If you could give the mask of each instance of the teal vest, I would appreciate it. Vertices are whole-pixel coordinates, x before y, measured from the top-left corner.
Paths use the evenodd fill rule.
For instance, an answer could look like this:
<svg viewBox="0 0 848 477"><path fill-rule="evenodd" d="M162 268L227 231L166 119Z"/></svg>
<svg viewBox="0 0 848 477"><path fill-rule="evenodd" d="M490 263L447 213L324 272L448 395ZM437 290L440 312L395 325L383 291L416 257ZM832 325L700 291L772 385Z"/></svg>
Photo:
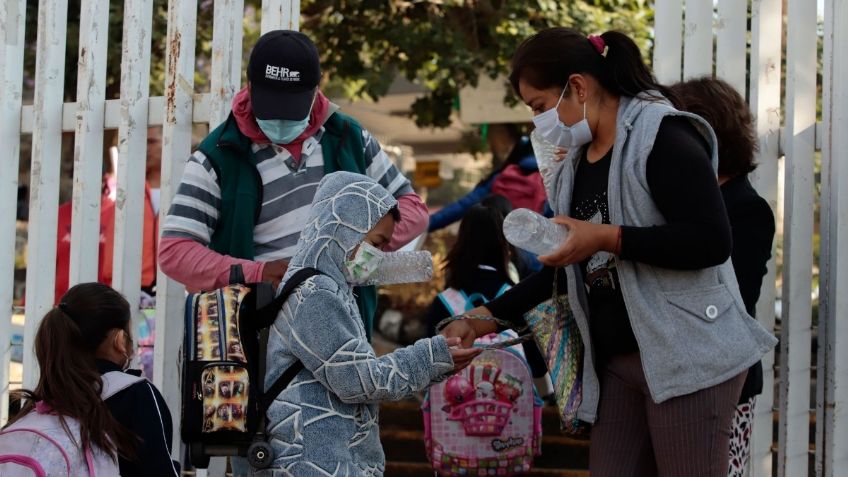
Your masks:
<svg viewBox="0 0 848 477"><path fill-rule="evenodd" d="M251 147L252 141L238 129L234 116L230 114L226 121L211 132L197 147L209 160L217 175L221 192L221 204L217 226L211 238L209 247L219 253L242 259L253 260L255 256L253 231L258 220L262 202L262 182L256 166L257 161ZM325 175L339 170L366 174L366 166L361 125L351 117L336 111L324 124L325 131L321 140ZM354 290L367 335L370 340L377 303L376 287L362 287Z"/></svg>

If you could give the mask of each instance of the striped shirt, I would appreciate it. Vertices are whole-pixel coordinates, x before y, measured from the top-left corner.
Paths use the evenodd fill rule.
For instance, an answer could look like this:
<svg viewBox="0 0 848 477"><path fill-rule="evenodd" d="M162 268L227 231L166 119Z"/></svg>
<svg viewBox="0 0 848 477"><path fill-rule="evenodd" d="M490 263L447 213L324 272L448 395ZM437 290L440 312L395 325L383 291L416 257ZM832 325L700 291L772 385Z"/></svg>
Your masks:
<svg viewBox="0 0 848 477"><path fill-rule="evenodd" d="M323 127L316 135L304 140L301 161L297 164L285 148L275 145L252 145L263 187L261 211L254 232L255 261L267 261L291 258L294 254L300 233L306 225L312 200L324 175L324 160L320 140L324 132ZM201 151L195 151L188 160L182 180L162 228L162 237L189 238L208 246L216 228L221 206L220 182L211 163ZM410 182L391 161L378 142L369 132L362 129L366 174L378 182L397 198L413 192Z"/></svg>

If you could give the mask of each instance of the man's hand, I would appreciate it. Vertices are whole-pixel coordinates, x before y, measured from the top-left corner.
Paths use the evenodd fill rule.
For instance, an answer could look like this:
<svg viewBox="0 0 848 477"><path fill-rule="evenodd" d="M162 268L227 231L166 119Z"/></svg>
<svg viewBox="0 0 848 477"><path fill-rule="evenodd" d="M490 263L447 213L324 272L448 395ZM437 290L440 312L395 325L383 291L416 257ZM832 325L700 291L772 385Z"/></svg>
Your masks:
<svg viewBox="0 0 848 477"><path fill-rule="evenodd" d="M273 286L275 290L278 288L285 273L288 267L289 261L281 259L269 262L265 262L262 272L262 282L270 282Z"/></svg>

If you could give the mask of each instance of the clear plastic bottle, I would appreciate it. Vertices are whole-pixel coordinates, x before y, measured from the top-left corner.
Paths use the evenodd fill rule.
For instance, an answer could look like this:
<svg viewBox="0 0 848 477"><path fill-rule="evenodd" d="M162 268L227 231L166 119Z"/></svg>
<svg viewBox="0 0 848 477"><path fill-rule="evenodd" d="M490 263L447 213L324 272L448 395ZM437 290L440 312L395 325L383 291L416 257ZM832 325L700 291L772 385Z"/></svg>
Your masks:
<svg viewBox="0 0 848 477"><path fill-rule="evenodd" d="M544 186L549 198L553 196L553 177L557 167L561 162L557 160L556 153L557 149L555 145L541 137L537 130L533 130L530 135L530 139L537 162Z"/></svg>
<svg viewBox="0 0 848 477"><path fill-rule="evenodd" d="M387 285L409 283L428 282L433 276L433 263L432 256L429 251L398 251L400 252L386 252L378 268L364 285Z"/></svg>
<svg viewBox="0 0 848 477"><path fill-rule="evenodd" d="M554 222L539 214L528 209L516 209L507 215L503 223L503 229L506 239L515 246L539 255L546 255L553 252L563 245L568 235L567 228Z"/></svg>

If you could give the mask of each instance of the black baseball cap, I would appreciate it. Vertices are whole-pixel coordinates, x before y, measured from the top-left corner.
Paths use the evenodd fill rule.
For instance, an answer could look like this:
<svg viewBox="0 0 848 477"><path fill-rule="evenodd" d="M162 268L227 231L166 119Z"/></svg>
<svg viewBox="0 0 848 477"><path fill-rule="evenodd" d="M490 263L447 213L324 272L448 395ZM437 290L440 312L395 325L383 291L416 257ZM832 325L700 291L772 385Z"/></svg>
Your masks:
<svg viewBox="0 0 848 477"><path fill-rule="evenodd" d="M314 43L304 33L288 30L275 30L262 35L253 48L249 57L247 76L250 83L251 101L255 118L266 120L274 119L301 120L308 116L321 76L318 51Z"/></svg>

